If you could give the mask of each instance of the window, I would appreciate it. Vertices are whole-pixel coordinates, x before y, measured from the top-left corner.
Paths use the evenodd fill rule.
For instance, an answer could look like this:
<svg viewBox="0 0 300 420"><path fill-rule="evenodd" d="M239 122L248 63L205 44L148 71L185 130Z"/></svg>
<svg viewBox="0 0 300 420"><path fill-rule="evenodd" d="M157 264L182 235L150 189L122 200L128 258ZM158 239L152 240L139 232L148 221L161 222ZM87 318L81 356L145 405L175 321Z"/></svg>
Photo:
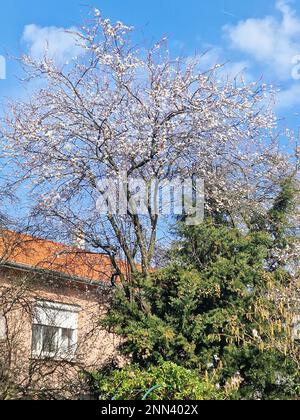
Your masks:
<svg viewBox="0 0 300 420"><path fill-rule="evenodd" d="M75 356L77 343L78 313L81 309L79 307L43 301L38 301L36 305L32 330L32 353L33 357L68 359L71 359Z"/></svg>
<svg viewBox="0 0 300 420"><path fill-rule="evenodd" d="M6 340L7 334L7 330L5 317L4 316L0 314L0 339L1 341Z"/></svg>

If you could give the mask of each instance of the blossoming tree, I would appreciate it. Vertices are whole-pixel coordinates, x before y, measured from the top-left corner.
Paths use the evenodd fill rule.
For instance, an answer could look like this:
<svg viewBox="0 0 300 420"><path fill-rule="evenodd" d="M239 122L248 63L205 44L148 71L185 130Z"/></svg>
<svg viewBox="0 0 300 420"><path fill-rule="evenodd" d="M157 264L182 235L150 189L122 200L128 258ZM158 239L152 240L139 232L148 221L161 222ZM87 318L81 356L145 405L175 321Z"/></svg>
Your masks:
<svg viewBox="0 0 300 420"><path fill-rule="evenodd" d="M222 68L217 66L205 72L199 70L199 59L172 59L165 39L148 49L134 47L133 29L119 22L113 24L96 10L82 28L72 34L82 53L68 63L58 64L46 51L41 61L25 55L21 58L27 81L35 86L28 100L12 101L2 122L1 129L6 156L15 165L14 176L31 184L32 215L43 229L57 229L65 239L75 232L80 239L84 236L89 247L106 253L110 256L118 277L122 275L119 260L125 256L130 272L142 271L144 275L148 274L159 242L165 235L165 224L159 211L155 211L151 200L146 201L147 214L139 215L128 206L126 214L120 215L108 208L107 215L99 214L96 203L100 195L107 197L107 192L98 188L99 181L108 178L115 180L123 176L127 179L143 179L147 186L152 179L167 180L197 176L205 181L207 212L225 208L234 223L246 223L249 212L255 209L263 213L278 190L279 181L291 171L287 157L280 152L279 140L273 134L276 123L271 104L272 92L260 82L247 84L241 78L231 79L222 77ZM129 199L135 193L128 191Z"/></svg>

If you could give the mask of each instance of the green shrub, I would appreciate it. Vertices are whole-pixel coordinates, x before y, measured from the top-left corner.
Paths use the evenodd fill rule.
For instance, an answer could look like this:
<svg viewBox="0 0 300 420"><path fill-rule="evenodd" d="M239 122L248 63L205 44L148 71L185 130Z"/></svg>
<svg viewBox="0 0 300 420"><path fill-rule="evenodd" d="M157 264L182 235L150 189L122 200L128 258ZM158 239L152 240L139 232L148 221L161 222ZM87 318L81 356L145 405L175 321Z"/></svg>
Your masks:
<svg viewBox="0 0 300 420"><path fill-rule="evenodd" d="M201 378L197 372L186 369L170 362L166 362L157 367L152 367L147 370L142 370L136 365L127 367L121 370L113 370L108 369L99 374L93 375L94 382L97 394L101 400L141 400L143 399L152 400L220 400L225 399L225 395L218 391L216 386Z"/></svg>

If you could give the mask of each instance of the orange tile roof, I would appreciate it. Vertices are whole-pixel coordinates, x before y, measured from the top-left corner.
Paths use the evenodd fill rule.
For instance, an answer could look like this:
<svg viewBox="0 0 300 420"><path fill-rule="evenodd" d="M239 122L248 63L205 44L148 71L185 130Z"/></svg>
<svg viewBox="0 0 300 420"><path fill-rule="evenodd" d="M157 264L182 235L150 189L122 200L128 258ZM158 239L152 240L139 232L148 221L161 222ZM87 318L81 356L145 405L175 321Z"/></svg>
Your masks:
<svg viewBox="0 0 300 420"><path fill-rule="evenodd" d="M109 257L101 254L87 252L78 248L47 240L36 238L30 235L25 235L10 231L0 235L0 261L12 263L30 268L41 269L73 277L84 279L93 282L110 281L113 270ZM125 263L122 263L124 268L125 271Z"/></svg>

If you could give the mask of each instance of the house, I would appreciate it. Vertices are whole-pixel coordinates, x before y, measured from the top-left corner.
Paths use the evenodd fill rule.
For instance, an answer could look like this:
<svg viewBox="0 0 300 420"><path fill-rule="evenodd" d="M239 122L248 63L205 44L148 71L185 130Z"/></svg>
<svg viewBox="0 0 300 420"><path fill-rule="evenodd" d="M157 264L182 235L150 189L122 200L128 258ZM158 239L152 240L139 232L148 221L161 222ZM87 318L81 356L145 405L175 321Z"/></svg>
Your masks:
<svg viewBox="0 0 300 420"><path fill-rule="evenodd" d="M106 311L112 290L110 281L113 273L109 258L103 255L90 253L80 248L10 232L5 232L0 235L0 397L5 398L13 393L22 394L25 398L34 395L50 398L63 398L67 395L72 397L85 394L85 383L82 372L97 370L116 354L116 349L119 339L115 336L103 330L99 321Z"/></svg>

